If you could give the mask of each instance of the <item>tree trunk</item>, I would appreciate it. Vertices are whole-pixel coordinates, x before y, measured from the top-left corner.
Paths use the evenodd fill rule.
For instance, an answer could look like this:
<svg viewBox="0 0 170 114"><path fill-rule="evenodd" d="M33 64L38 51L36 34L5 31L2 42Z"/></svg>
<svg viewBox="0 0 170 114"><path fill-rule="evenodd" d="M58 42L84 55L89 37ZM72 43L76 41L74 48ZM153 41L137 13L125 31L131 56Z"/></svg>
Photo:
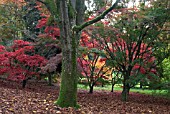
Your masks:
<svg viewBox="0 0 170 114"><path fill-rule="evenodd" d="M27 83L27 81L31 79L31 77L29 77L25 79L22 81L22 88L26 88L25 87Z"/></svg>
<svg viewBox="0 0 170 114"><path fill-rule="evenodd" d="M102 87L104 87L104 84L102 82Z"/></svg>
<svg viewBox="0 0 170 114"><path fill-rule="evenodd" d="M77 92L77 81L76 66L75 68L76 64L76 56L73 56L76 54L72 54L70 53L74 53L69 50L64 50L63 48L63 55L62 68L61 81L60 92L59 97L56 103L58 105L61 107L75 107L77 106L76 102L77 104L77 94L76 96ZM72 57L69 57L69 55L72 55ZM71 65L70 63L71 61Z"/></svg>
<svg viewBox="0 0 170 114"><path fill-rule="evenodd" d="M126 72L124 75L123 86L122 97L122 101L127 101L128 99L130 88L130 86L128 82L127 82L129 78L130 74L130 71Z"/></svg>
<svg viewBox="0 0 170 114"><path fill-rule="evenodd" d="M130 88L126 85L128 84L124 85L123 86L122 97L122 101L127 101L128 99Z"/></svg>
<svg viewBox="0 0 170 114"><path fill-rule="evenodd" d="M52 86L52 77L50 73L48 73L48 85L51 86Z"/></svg>
<svg viewBox="0 0 170 114"><path fill-rule="evenodd" d="M143 85L141 81L140 83L140 87L142 90Z"/></svg>
<svg viewBox="0 0 170 114"><path fill-rule="evenodd" d="M61 107L77 107L77 80L78 79L77 72L77 50L81 32L82 29L94 23L99 21L99 20L104 18L104 16L110 12L113 8L115 8L119 1L120 0L117 0L113 6L109 8L103 13L99 16L98 16L92 21L87 22L83 24L81 23L84 21L85 3L84 5L85 0L45 0L44 2L40 0L36 0L45 4L51 13L53 15L54 15L56 22L57 20L59 25L60 31L60 39L62 46L62 55L63 59L62 60L62 67L61 82L60 91L58 99L55 103L55 104L60 106Z"/></svg>
<svg viewBox="0 0 170 114"><path fill-rule="evenodd" d="M68 4L66 0L61 0L63 1L60 1L61 21L60 28L60 35L62 47L62 67L61 82L60 91L58 99L55 103L61 107L77 107L77 78L78 80L77 73L77 41L76 40L78 36L76 32L75 34L73 30L72 32L72 24L75 24L75 20L73 19L74 18L70 19L70 13L71 13L68 8Z"/></svg>
<svg viewBox="0 0 170 114"><path fill-rule="evenodd" d="M25 88L27 81L25 78L22 82L22 88Z"/></svg>
<svg viewBox="0 0 170 114"><path fill-rule="evenodd" d="M116 84L112 84L112 87L111 92L114 92L114 85Z"/></svg>
<svg viewBox="0 0 170 114"><path fill-rule="evenodd" d="M115 91L114 90L114 87L115 83L114 82L114 78L112 78L111 84L112 82L112 87L111 92Z"/></svg>
<svg viewBox="0 0 170 114"><path fill-rule="evenodd" d="M88 87L90 87L89 93L93 93L93 90L94 86L93 85Z"/></svg>

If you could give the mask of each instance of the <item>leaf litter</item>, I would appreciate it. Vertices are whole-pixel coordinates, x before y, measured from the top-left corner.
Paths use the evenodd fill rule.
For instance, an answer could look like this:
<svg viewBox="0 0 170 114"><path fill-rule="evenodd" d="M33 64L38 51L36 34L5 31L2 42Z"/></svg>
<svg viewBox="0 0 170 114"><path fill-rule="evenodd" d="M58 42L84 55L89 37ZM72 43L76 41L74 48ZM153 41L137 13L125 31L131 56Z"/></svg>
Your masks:
<svg viewBox="0 0 170 114"><path fill-rule="evenodd" d="M70 107L68 108L61 108L57 106L54 105L54 101L57 99L59 92L59 85L52 86L48 86L46 82L41 81L37 82L32 81L28 82L28 83L25 89L22 89L21 85L20 83L3 80L0 80L0 114L170 114L170 100L165 98L150 96L152 95L145 95L137 93L130 93L129 99L128 102L122 102L121 99L121 92L116 92L112 93L108 91L94 91L94 93L89 95L88 91L79 89L78 92L78 103L81 107L82 108L76 109Z"/></svg>

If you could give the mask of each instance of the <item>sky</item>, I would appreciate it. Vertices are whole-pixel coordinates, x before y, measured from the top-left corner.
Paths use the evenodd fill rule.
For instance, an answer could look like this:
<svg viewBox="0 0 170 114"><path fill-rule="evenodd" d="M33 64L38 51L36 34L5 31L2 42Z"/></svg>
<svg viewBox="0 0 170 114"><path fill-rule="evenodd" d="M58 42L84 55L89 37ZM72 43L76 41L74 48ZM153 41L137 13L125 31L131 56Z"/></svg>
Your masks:
<svg viewBox="0 0 170 114"><path fill-rule="evenodd" d="M139 6L139 1L141 1L141 0L134 0L130 0L128 4L127 4L129 8L135 6ZM90 1L90 7L89 5L88 9L93 10L94 7L92 7L93 1L94 0L87 0ZM112 4L115 3L116 0L104 0L108 2L111 1L112 1ZM146 1L146 0L142 0L143 1L145 1L147 2L145 2L147 6L149 2ZM85 2L86 6L88 6L88 2L87 1Z"/></svg>

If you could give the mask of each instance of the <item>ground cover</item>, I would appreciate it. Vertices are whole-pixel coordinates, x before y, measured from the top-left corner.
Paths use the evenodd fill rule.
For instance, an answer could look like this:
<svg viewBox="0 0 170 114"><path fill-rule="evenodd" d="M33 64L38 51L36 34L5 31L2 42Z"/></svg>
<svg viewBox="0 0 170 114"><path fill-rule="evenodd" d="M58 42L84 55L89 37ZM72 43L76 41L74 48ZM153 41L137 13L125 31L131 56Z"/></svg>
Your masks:
<svg viewBox="0 0 170 114"><path fill-rule="evenodd" d="M47 86L47 83L41 81L36 83L32 81L28 82L28 83L25 89L22 89L20 83L6 81L4 80L0 80L0 114L57 114L55 113L62 114L128 114L135 113L139 114L142 113L161 114L169 114L170 112L170 100L164 98L147 95L136 93L130 93L129 101L127 102L123 102L119 99L121 99L121 93L120 91L116 91L113 93L110 92L105 90L95 90L93 94L89 94L87 90L78 89L78 103L80 104L81 108L76 110L77 109L69 108L61 108L53 105L53 103L58 96L59 92L59 85L51 86Z"/></svg>

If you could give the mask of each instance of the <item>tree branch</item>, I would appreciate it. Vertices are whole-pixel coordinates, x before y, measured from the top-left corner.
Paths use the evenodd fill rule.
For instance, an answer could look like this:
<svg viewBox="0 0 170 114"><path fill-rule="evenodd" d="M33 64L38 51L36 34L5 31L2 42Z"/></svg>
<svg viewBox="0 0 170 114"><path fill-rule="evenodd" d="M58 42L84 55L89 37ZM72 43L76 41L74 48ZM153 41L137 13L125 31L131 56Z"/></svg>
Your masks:
<svg viewBox="0 0 170 114"><path fill-rule="evenodd" d="M92 20L89 21L82 24L83 25L78 26L74 26L73 29L74 31L78 32L85 28L86 27L92 24L97 22L102 19L104 19L105 16L111 11L115 8L120 0L117 0L111 7L106 10L101 14Z"/></svg>
<svg viewBox="0 0 170 114"><path fill-rule="evenodd" d="M36 0L36 1L41 3L45 5L46 5L46 2L41 0Z"/></svg>

